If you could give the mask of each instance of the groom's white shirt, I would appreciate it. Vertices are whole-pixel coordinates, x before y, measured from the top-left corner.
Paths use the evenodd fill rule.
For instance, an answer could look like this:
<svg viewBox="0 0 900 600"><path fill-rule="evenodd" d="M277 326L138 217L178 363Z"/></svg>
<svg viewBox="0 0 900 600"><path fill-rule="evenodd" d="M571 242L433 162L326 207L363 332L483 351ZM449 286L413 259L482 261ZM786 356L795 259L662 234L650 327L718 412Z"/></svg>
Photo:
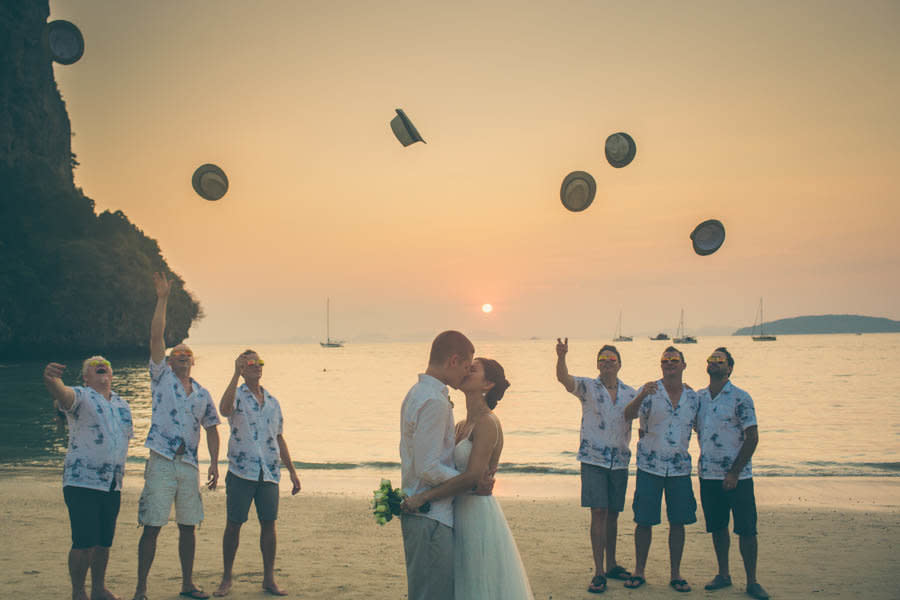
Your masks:
<svg viewBox="0 0 900 600"><path fill-rule="evenodd" d="M454 431L453 408L446 385L430 375L420 373L418 382L410 389L403 402L401 412L401 430L400 451L402 471L401 487L410 496L426 490L458 475L458 471L454 468L453 455L455 438ZM420 514L451 527L453 526L453 497L431 502L430 512Z"/></svg>

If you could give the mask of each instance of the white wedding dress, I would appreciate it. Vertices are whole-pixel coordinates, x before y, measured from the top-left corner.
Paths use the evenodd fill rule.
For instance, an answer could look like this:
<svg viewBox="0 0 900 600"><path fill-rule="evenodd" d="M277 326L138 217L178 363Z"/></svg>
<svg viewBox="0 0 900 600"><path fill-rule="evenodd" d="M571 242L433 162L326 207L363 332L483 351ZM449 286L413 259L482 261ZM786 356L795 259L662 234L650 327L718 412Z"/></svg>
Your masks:
<svg viewBox="0 0 900 600"><path fill-rule="evenodd" d="M456 497L454 503L454 583L456 600L530 600L534 598L517 547L500 506L495 497L467 494ZM465 471L472 448L472 440L464 439L457 444L454 451L454 460L457 471Z"/></svg>

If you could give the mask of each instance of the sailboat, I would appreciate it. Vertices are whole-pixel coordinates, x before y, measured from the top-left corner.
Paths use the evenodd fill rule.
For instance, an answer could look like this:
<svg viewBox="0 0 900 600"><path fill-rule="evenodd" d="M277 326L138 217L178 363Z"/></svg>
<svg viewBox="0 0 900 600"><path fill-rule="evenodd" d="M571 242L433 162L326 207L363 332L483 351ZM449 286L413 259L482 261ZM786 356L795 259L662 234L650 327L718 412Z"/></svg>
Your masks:
<svg viewBox="0 0 900 600"><path fill-rule="evenodd" d="M697 343L697 339L693 336L685 335L684 330L684 325L683 320L684 312L682 307L681 311L681 315L677 331L676 336L673 340L674 343L687 344L693 343Z"/></svg>
<svg viewBox="0 0 900 600"><path fill-rule="evenodd" d="M324 348L338 348L343 347L343 342L338 340L332 340L330 337L330 297L326 301L326 341L320 342L320 346Z"/></svg>
<svg viewBox="0 0 900 600"><path fill-rule="evenodd" d="M614 342L629 342L633 341L633 337L623 335L622 330L622 313L620 310L615 336L613 339Z"/></svg>
<svg viewBox="0 0 900 600"><path fill-rule="evenodd" d="M752 341L776 341L776 336L772 335L768 335L764 333L763 325L764 321L763 312L763 300L760 298L759 306L754 324L751 331Z"/></svg>

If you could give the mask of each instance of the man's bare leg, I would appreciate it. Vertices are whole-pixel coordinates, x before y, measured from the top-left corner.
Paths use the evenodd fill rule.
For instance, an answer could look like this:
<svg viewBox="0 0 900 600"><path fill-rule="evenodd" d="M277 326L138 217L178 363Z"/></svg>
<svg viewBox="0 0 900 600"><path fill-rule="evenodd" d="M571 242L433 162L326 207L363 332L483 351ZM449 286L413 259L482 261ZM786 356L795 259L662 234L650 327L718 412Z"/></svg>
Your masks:
<svg viewBox="0 0 900 600"><path fill-rule="evenodd" d="M179 555L182 572L182 581L181 592L189 592L198 590L192 579L192 575L195 552L195 526L179 524Z"/></svg>
<svg viewBox="0 0 900 600"><path fill-rule="evenodd" d="M138 555L137 583L134 598L139 599L145 597L147 589L147 580L155 555L157 540L161 527L145 526L139 542Z"/></svg>
<svg viewBox="0 0 900 600"><path fill-rule="evenodd" d="M743 559L747 580L747 586L757 582L756 577L756 569L758 546L756 534L752 535L739 535L739 547Z"/></svg>
<svg viewBox="0 0 900 600"><path fill-rule="evenodd" d="M92 590L90 596L91 600L118 600L118 598L107 589L105 585L105 576L110 550L108 547L95 546L92 550L91 567Z"/></svg>
<svg viewBox="0 0 900 600"><path fill-rule="evenodd" d="M642 584L636 581L645 577L645 569L652 540L652 526L649 525L637 524L635 530L634 538L635 542L636 565L629 580L625 582L625 587L629 588L638 587Z"/></svg>
<svg viewBox="0 0 900 600"><path fill-rule="evenodd" d="M72 584L72 600L88 600L88 596L85 588L85 583L87 571L91 564L92 552L93 548L79 549L72 548L69 553L68 562L69 571Z"/></svg>
<svg viewBox="0 0 900 600"><path fill-rule="evenodd" d="M725 578L730 577L729 557L730 545L730 536L727 527L711 533L718 566L718 574Z"/></svg>
<svg viewBox="0 0 900 600"><path fill-rule="evenodd" d="M685 538L685 526L682 524L676 524L670 523L669 528L670 573L670 581L681 580L680 569L680 565L683 553ZM679 587L679 591L689 591L690 585L684 585Z"/></svg>
<svg viewBox="0 0 900 600"><path fill-rule="evenodd" d="M227 520L223 538L222 546L223 552L223 576L220 584L213 594L214 596L219 597L225 596L229 593L232 586L232 571L234 561L239 544L240 532L242 524Z"/></svg>
<svg viewBox="0 0 900 600"><path fill-rule="evenodd" d="M272 594L282 596L288 593L277 586L274 579L274 568L276 549L276 538L275 521L271 520L269 521L260 521L260 547L262 552L264 572L263 589Z"/></svg>
<svg viewBox="0 0 900 600"><path fill-rule="evenodd" d="M595 575L604 575L605 572L603 568L604 562L604 555L607 544L607 537L608 533L607 529L608 511L606 508L591 508L591 521L590 532L591 542L595 567Z"/></svg>
<svg viewBox="0 0 900 600"><path fill-rule="evenodd" d="M617 534L617 523L619 511L608 510L606 522L606 556L607 572L611 571L618 565L616 558Z"/></svg>

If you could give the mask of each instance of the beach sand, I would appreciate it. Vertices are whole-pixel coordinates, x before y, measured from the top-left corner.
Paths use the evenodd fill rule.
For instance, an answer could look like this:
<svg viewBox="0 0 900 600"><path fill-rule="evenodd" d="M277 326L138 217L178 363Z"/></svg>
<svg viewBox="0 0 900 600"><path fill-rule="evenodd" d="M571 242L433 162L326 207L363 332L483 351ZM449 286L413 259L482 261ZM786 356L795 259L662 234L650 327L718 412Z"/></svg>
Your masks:
<svg viewBox="0 0 900 600"><path fill-rule="evenodd" d="M759 507L759 580L774 598L837 598L900 599L900 478L756 478ZM399 522L393 521L380 528L372 519L368 499L358 493L324 493L315 488L315 476L303 484L310 490L293 497L282 493L278 531L277 581L295 597L322 599L341 598L397 599L407 596ZM593 570L587 529L590 515L569 492L577 478L568 478L562 497L498 494L538 599L629 598L673 598L682 596L668 586L667 525L656 527L647 570L648 583L639 590L624 590L621 582L613 581L602 597L585 592ZM24 468L3 468L0 477L0 598L69 598L70 586L66 563L69 546L69 526L58 473ZM702 512L698 510L699 523L688 527L682 574L695 588L691 596L717 599L744 598L745 579L735 537L732 542L731 567L734 586L712 593L702 587L716 572L711 542L702 525ZM141 477L129 474L107 576L109 589L126 600L134 592L137 542L141 531L135 524ZM224 524L225 496L223 489L204 493L206 520L198 531L194 582L211 593L221 577L221 537ZM258 543L259 527L251 508L251 519L244 527L235 567L236 580L230 599L264 598L261 588L261 561ZM172 523L162 531L149 583L149 599L154 600L179 599L180 571L177 555L177 527ZM620 519L618 562L630 569L634 563L633 528L629 507ZM521 481L514 488L529 489Z"/></svg>

